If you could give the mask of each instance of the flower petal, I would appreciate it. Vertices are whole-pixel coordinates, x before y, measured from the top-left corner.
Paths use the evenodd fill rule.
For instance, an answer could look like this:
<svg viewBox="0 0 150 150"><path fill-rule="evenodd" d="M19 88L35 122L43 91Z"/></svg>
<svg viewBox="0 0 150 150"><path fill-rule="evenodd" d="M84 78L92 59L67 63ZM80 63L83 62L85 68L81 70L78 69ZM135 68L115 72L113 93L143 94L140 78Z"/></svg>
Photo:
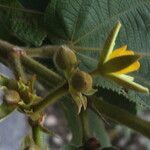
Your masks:
<svg viewBox="0 0 150 150"><path fill-rule="evenodd" d="M127 48L127 45L125 45L115 50L110 54L109 59L109 60L116 57L121 56L122 56L123 52L125 52Z"/></svg>
<svg viewBox="0 0 150 150"><path fill-rule="evenodd" d="M100 55L99 63L102 64L106 62L109 58L109 57L112 52L115 45L115 42L121 27L121 23L119 22L118 22L111 31L107 38L103 49Z"/></svg>
<svg viewBox="0 0 150 150"><path fill-rule="evenodd" d="M107 78L108 78L114 81L122 86L136 91L144 93L149 94L149 89L139 84L134 82L131 80L130 81L130 76L124 75L109 74L108 76L107 74Z"/></svg>
<svg viewBox="0 0 150 150"><path fill-rule="evenodd" d="M124 56L127 55L134 55L134 52L130 50L126 50L123 54Z"/></svg>
<svg viewBox="0 0 150 150"><path fill-rule="evenodd" d="M103 74L114 73L118 72L127 68L134 64L141 56L136 54L137 55L128 55L112 58L114 59L111 59L105 63L101 66L100 65L102 72L103 70ZM133 69L131 71L127 69L126 71L130 72L135 69L131 67L131 68L128 69ZM135 70L139 67L139 64L134 65L137 67Z"/></svg>
<svg viewBox="0 0 150 150"><path fill-rule="evenodd" d="M137 61L128 67L117 72L114 73L116 74L126 74L131 72L136 71L140 68L140 64L139 61Z"/></svg>
<svg viewBox="0 0 150 150"><path fill-rule="evenodd" d="M134 77L128 75L122 74L121 76L124 78L128 79L126 80L134 81Z"/></svg>
<svg viewBox="0 0 150 150"><path fill-rule="evenodd" d="M134 55L134 52L130 50L126 50L124 52L123 49L118 49L114 51L113 51L111 55L110 56L109 60L110 60L117 57L130 55Z"/></svg>

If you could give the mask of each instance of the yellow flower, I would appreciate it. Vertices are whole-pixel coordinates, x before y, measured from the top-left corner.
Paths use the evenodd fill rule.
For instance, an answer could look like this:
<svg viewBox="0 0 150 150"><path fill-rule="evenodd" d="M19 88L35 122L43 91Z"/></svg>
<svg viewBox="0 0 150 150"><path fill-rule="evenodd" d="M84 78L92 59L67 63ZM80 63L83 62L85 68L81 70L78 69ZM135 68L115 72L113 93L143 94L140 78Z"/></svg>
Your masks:
<svg viewBox="0 0 150 150"><path fill-rule="evenodd" d="M127 50L127 46L126 45L119 48L113 51L113 49L115 45L115 41L119 31L121 27L121 23L119 21L116 26L113 29L108 37L103 50L100 56L100 59L97 70L101 75L116 82L124 87L141 92L145 93L149 93L149 89L139 84L134 82L134 77L125 74L135 71L137 71L140 67L139 58L142 57L138 54L135 54L133 51L129 50Z"/></svg>

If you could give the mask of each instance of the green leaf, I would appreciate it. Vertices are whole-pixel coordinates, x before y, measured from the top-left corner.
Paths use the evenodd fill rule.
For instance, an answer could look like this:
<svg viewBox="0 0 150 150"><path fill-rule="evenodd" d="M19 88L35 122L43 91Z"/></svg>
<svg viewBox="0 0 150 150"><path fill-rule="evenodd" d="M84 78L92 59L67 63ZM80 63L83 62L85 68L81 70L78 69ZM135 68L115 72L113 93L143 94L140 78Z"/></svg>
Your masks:
<svg viewBox="0 0 150 150"><path fill-rule="evenodd" d="M130 113L114 105L110 104L107 102L106 102L99 98L93 98L92 101L95 108L101 113L118 122L132 129L141 133L147 137L149 138L150 136L150 122L142 119L137 116Z"/></svg>
<svg viewBox="0 0 150 150"><path fill-rule="evenodd" d="M102 121L94 112L90 111L89 112L88 114L89 118L89 122L92 135L94 137L98 140L99 140L102 147L106 147L111 146L111 144L107 133L104 125Z"/></svg>
<svg viewBox="0 0 150 150"><path fill-rule="evenodd" d="M77 105L74 104L72 99L68 97L64 97L61 101L61 103L62 109L63 109L68 123L68 127L69 127L72 133L73 137L72 142L71 140L71 144L78 146L81 146L82 142L82 136L83 138L82 134L83 134L82 130L81 121L76 108L75 106Z"/></svg>
<svg viewBox="0 0 150 150"><path fill-rule="evenodd" d="M41 25L42 21L42 17L43 15L39 13L33 11L29 11L24 8L17 0L9 0L7 1L4 0L0 1L0 27L2 31L1 33L0 31L0 36L1 38L5 38L6 40L12 38L19 40L19 41L28 45L33 45L38 46L42 44L42 42L46 36L46 34L44 30ZM6 33L7 37L3 35L5 35Z"/></svg>
<svg viewBox="0 0 150 150"><path fill-rule="evenodd" d="M149 54L150 36L149 28L150 18L150 0L141 1L143 0L116 0L112 1L100 0L71 0L51 0L47 8L45 16L46 27L48 34L48 36L54 44L60 43L64 43L77 50L78 57L81 61L80 66L81 69L87 71L91 71L95 69L98 63L99 51L93 50L96 48L102 49L103 47L109 32L118 20L122 23L122 27L118 37L116 41L116 48L121 46L127 44L129 48L136 52ZM150 60L148 55L142 58L141 63L141 68L136 74L139 78L143 78L149 83L150 78L149 73L150 75ZM114 90L117 92L123 91L121 86L113 83L102 78L97 78L96 84L103 87ZM133 100L140 104L141 103L150 108L149 96L143 98L140 94ZM126 93L129 99L131 94ZM137 92L130 92L132 93L137 94ZM94 49L90 51L87 49L93 49Z"/></svg>
<svg viewBox="0 0 150 150"><path fill-rule="evenodd" d="M126 102L126 104L125 104L128 108L129 103L128 103L129 101L135 103L137 106L136 110L137 109L138 111L138 107L140 109L149 109L150 107L149 96L147 96L144 94L135 92L135 91L130 90L122 88L120 86L113 82L109 80L107 80L102 77L98 77L94 78L95 85L100 87L102 91L103 91L103 88L105 92L106 90L105 96L108 90L109 93L111 93L111 91L115 93L114 94L119 98L116 99L120 99L120 97L123 101L123 98ZM122 101L115 101L114 105L118 105L117 102L120 103L119 107L121 107L121 105ZM132 108L131 106L131 110L129 106L129 109L126 110L128 111L132 110ZM134 108L132 113L135 112L136 112ZM110 103L112 101L113 104L113 101L111 100L109 100ZM100 91L97 93L100 93L101 95ZM107 100L106 98L103 100ZM130 105L133 106L133 104ZM103 94L103 92L101 93ZM124 101L123 103L125 103ZM100 83L100 86L99 85Z"/></svg>
<svg viewBox="0 0 150 150"><path fill-rule="evenodd" d="M2 103L0 106L0 121L2 121L4 119L14 111L16 107L14 106L7 105L6 103Z"/></svg>
<svg viewBox="0 0 150 150"><path fill-rule="evenodd" d="M97 97L101 97L104 101L109 102L109 103L117 106L133 114L136 114L137 112L137 108L136 103L130 100L130 98L126 97L124 92L124 96L123 94L117 94L119 93L111 90L112 89L101 88L103 87L98 87L98 92L96 93Z"/></svg>

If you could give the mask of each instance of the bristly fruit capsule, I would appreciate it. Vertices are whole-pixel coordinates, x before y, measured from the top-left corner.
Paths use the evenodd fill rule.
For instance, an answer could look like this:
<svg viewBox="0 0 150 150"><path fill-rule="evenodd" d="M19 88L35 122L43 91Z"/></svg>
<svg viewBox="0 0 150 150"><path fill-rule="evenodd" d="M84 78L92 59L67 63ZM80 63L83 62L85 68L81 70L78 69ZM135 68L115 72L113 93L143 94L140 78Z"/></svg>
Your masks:
<svg viewBox="0 0 150 150"><path fill-rule="evenodd" d="M87 73L78 69L77 69L73 71L71 76L69 80L69 91L72 97L77 105L78 109L78 115L81 111L82 106L84 109L84 111L87 107L87 100L86 96L89 96L94 94L97 90L92 88L93 80L90 74Z"/></svg>
<svg viewBox="0 0 150 150"><path fill-rule="evenodd" d="M90 74L87 73L83 71L77 70L73 73L73 74L71 78L71 81L70 81L72 88L79 92L82 92L83 93L92 89L92 86L93 80Z"/></svg>
<svg viewBox="0 0 150 150"><path fill-rule="evenodd" d="M59 68L63 70L67 70L71 71L72 69L72 68L76 67L78 62L75 54L70 48L65 45L62 45L60 49L58 50L54 56L54 61L56 65Z"/></svg>
<svg viewBox="0 0 150 150"><path fill-rule="evenodd" d="M18 92L14 90L6 90L4 94L5 94L4 97L3 97L5 102L9 104L18 104L18 103L20 100L20 96Z"/></svg>

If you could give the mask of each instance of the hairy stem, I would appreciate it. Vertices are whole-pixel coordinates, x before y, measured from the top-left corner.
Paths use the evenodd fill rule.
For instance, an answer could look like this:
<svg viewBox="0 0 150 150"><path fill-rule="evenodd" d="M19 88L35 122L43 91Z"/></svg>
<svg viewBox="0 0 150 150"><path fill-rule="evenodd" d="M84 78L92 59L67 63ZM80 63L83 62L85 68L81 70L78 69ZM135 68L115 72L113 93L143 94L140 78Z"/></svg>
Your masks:
<svg viewBox="0 0 150 150"><path fill-rule="evenodd" d="M96 114L93 110L89 110L88 115L89 115L89 119L90 127L91 131L93 131L93 136L94 134L98 141L99 140L101 144L101 146L102 148L106 147L110 147L111 145L110 139L108 133L107 135L107 131L104 124L103 119L102 121L101 116L98 115L100 114Z"/></svg>
<svg viewBox="0 0 150 150"><path fill-rule="evenodd" d="M43 146L43 133L40 129L39 125L37 124L38 125L33 125L31 126L32 130L32 136L35 143L41 150Z"/></svg>
<svg viewBox="0 0 150 150"><path fill-rule="evenodd" d="M60 46L56 46L46 45L48 46L44 46L37 48L26 48L25 50L28 56L29 55L31 57L44 57L48 58L53 57L54 53L60 48Z"/></svg>
<svg viewBox="0 0 150 150"><path fill-rule="evenodd" d="M51 83L48 83L52 85L57 84L58 84L58 83L63 81L62 77L60 76L56 73L46 67L33 59L27 56L23 56L22 58L21 56L21 59L24 65L30 70L36 74L37 74L37 76L42 77L47 81Z"/></svg>
<svg viewBox="0 0 150 150"><path fill-rule="evenodd" d="M62 97L68 93L68 86L69 85L65 84L63 86L59 88L54 91L50 92L43 100L33 106L32 107L33 111L35 114L40 112L44 110L44 109L50 105L51 105L57 101L58 99Z"/></svg>
<svg viewBox="0 0 150 150"><path fill-rule="evenodd" d="M103 49L101 48L96 47L98 48L95 47L90 47L76 46L70 46L71 49L73 49L78 52L79 51L101 51Z"/></svg>
<svg viewBox="0 0 150 150"><path fill-rule="evenodd" d="M12 61L13 62L12 66L17 79L19 79L21 76L21 78L24 82L28 81L26 80L26 76L24 70L24 69L21 62L20 55L19 55L14 52L14 54L13 52L11 56L12 58L11 62Z"/></svg>
<svg viewBox="0 0 150 150"><path fill-rule="evenodd" d="M57 85L60 83L64 83L63 85L46 96L42 101L38 103L33 106L31 106L34 112L35 116L39 113L41 112L47 107L55 102L60 98L66 94L68 93L68 86L62 78L58 74L47 68L38 62L26 55L25 51L24 49L9 43L2 40L0 40L0 55L1 57L9 60L11 57L14 62L13 66L17 75L17 77L21 77L25 78L21 62L22 62L25 67L26 65L26 68L32 71L38 75L39 77L43 77L50 85ZM35 144L37 145L42 149L43 142L41 141L42 133L39 128L39 126L35 124L36 125L31 125L32 129L32 134ZM0 81L2 84L3 85L7 84L8 81L6 79L8 78L6 78L1 75L0 78L1 79ZM52 50L54 51L54 50L56 47Z"/></svg>
<svg viewBox="0 0 150 150"><path fill-rule="evenodd" d="M52 85L58 84L60 82L64 82L61 76L58 75L58 74L44 66L38 62L31 58L25 54L25 50L24 49L14 45L2 40L0 40L0 56L3 58L8 59L11 53L15 51L19 51L23 54L20 55L20 58L22 62L26 67L26 68L31 70L32 71L37 74L38 77L42 78L47 81L48 81L49 84Z"/></svg>
<svg viewBox="0 0 150 150"><path fill-rule="evenodd" d="M100 99L93 99L93 103L95 107L96 107L98 111L110 118L136 131L139 132L145 136L149 138L150 138L150 122L142 119L134 115L130 114L130 113L115 106L104 101Z"/></svg>
<svg viewBox="0 0 150 150"><path fill-rule="evenodd" d="M43 57L41 58L45 57L46 58L53 57L53 56L56 52L61 46L56 45L52 46L53 45L46 45L48 46L44 46L36 48L25 48L25 50L28 56L29 55L31 57ZM79 51L99 51L102 49L98 48L94 48L84 47L74 46L70 46L70 49L74 50L78 52Z"/></svg>
<svg viewBox="0 0 150 150"><path fill-rule="evenodd" d="M89 124L88 117L87 110L83 111L82 110L80 116L83 130L83 143L86 142L86 141L90 136Z"/></svg>

